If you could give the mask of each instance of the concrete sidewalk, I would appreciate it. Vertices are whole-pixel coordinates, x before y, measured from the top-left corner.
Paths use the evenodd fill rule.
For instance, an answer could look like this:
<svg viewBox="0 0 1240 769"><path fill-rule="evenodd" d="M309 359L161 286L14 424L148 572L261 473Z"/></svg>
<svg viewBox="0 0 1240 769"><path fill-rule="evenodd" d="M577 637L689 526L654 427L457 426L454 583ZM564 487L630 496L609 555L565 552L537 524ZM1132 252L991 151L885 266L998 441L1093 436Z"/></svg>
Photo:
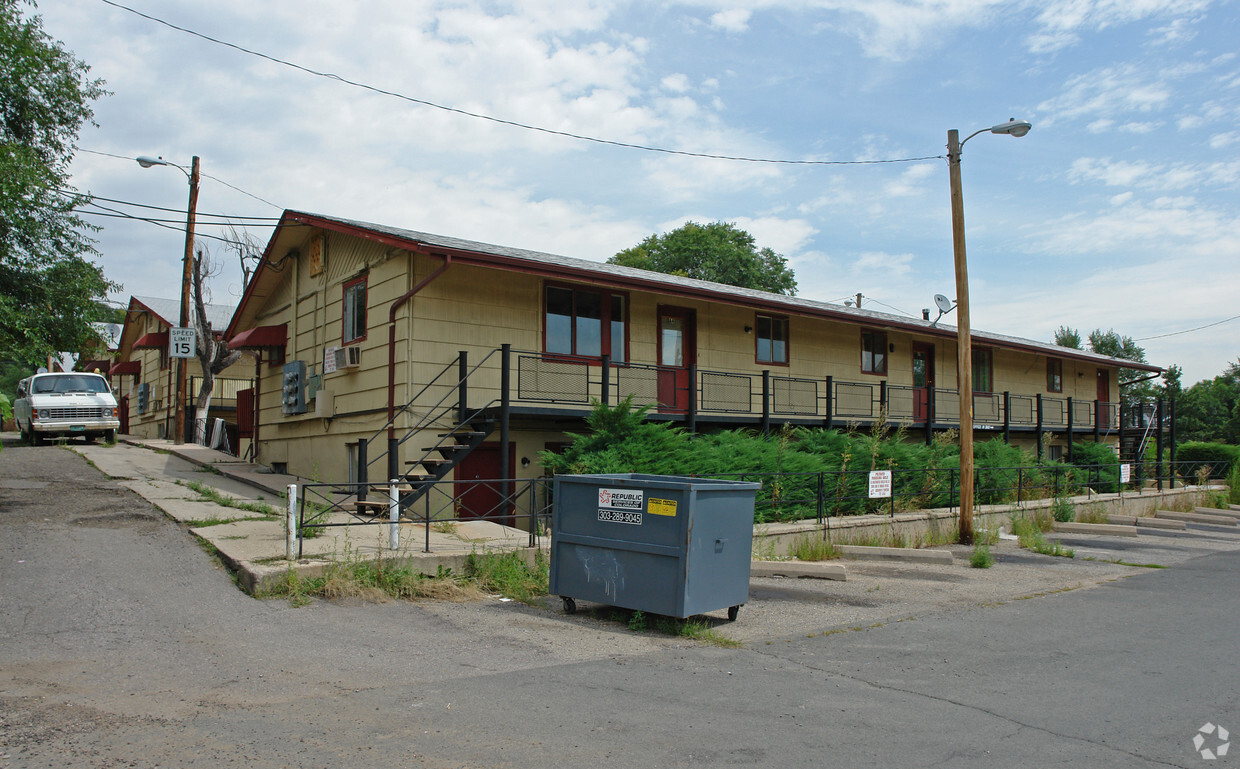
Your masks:
<svg viewBox="0 0 1240 769"><path fill-rule="evenodd" d="M287 561L287 485L311 483L308 479L272 473L265 467L204 446L122 436L115 445L71 443L67 445L108 476L143 497L216 549L220 558L236 571L241 586L250 593L261 593L284 578L290 569L307 576L320 573L329 565L348 558L390 558L409 563L424 573L436 574L441 567L462 573L467 556L476 551L527 549L529 544L528 532L488 522L424 524L405 522L399 525L399 547L389 547L391 525L384 520L337 511L328 514L327 522L335 525L319 529L321 535L301 541L301 551ZM545 537L540 543L545 548L549 543Z"/></svg>

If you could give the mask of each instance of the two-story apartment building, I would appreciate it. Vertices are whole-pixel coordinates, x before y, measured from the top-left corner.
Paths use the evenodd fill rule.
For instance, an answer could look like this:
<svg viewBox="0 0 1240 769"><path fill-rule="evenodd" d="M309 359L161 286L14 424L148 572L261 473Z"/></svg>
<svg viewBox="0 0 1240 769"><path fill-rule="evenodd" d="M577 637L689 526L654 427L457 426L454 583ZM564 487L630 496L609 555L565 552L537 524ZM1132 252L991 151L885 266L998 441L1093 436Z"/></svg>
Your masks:
<svg viewBox="0 0 1240 769"><path fill-rule="evenodd" d="M595 262L301 212L286 210L226 332L231 344L259 354L254 410L256 458L283 471L338 484L358 477L361 462L370 481L411 473L426 478L519 478L539 475L538 451L562 444L565 431L580 430L592 401L614 402L626 395L651 408L651 416L702 431L722 426L845 425L904 422L919 440L958 425L955 328L922 320ZM1161 369L1026 339L973 331L974 418L979 439L997 435L1056 456L1074 439L1118 443L1120 366L1157 373Z"/></svg>
<svg viewBox="0 0 1240 769"><path fill-rule="evenodd" d="M123 433L148 438L171 438L174 432L176 386L176 360L169 357L169 329L176 327L180 312L179 300L131 296L120 336L116 362L110 368L111 379L118 390ZM235 423L237 392L249 388L253 365L252 359L247 356L217 377L209 419L220 418ZM187 359L186 436L193 436L194 400L202 380L202 366L197 358ZM208 322L221 335L235 308L205 303Z"/></svg>

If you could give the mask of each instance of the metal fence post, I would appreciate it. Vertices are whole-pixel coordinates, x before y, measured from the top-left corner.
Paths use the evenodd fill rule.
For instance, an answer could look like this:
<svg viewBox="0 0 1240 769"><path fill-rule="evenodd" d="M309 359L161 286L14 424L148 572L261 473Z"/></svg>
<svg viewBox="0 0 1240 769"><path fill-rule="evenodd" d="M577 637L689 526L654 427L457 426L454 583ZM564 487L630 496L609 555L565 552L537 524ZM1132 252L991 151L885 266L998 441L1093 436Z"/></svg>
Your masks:
<svg viewBox="0 0 1240 769"><path fill-rule="evenodd" d="M817 493L816 495L817 523L822 525L824 517L824 473L820 471L817 475Z"/></svg>
<svg viewBox="0 0 1240 769"><path fill-rule="evenodd" d="M1073 433L1074 429L1074 399L1071 397L1067 397L1067 407L1068 411L1066 433L1068 463L1072 463L1074 458L1074 452L1073 447L1074 437Z"/></svg>
<svg viewBox="0 0 1240 769"><path fill-rule="evenodd" d="M366 501L368 477L368 440L364 438L360 438L357 443L357 469L355 480L358 484L356 496L358 501Z"/></svg>
<svg viewBox="0 0 1240 769"><path fill-rule="evenodd" d="M770 425L770 370L763 370L762 375L762 418L761 427L763 436L769 435Z"/></svg>
<svg viewBox="0 0 1240 769"><path fill-rule="evenodd" d="M468 389L467 385L468 375L468 351L463 350L459 351L458 364L458 415L457 424L464 424L467 419L469 413L468 408Z"/></svg>
<svg viewBox="0 0 1240 769"><path fill-rule="evenodd" d="M400 507L399 500L398 479L393 478L389 480L389 548L396 551L399 547L399 527Z"/></svg>
<svg viewBox="0 0 1240 769"><path fill-rule="evenodd" d="M1037 456L1040 461L1044 456L1044 405L1042 393L1036 394L1036 431L1037 437L1036 444Z"/></svg>
<svg viewBox="0 0 1240 769"><path fill-rule="evenodd" d="M834 387L833 376L827 375L826 380L825 411L824 424L824 428L828 430L833 429L833 415L834 411L833 407Z"/></svg>
<svg viewBox="0 0 1240 769"><path fill-rule="evenodd" d="M294 552L296 548L298 537L297 512L297 485L289 484L286 488L287 507L286 530L286 560L290 561L294 560Z"/></svg>
<svg viewBox="0 0 1240 769"><path fill-rule="evenodd" d="M696 433L696 427L698 402L697 370L695 364L688 365L688 379L689 383L687 421L686 427L689 434L691 435Z"/></svg>
<svg viewBox="0 0 1240 769"><path fill-rule="evenodd" d="M609 355L605 354L601 356L600 363L602 376L601 383L601 401L603 405L610 405L610 374L611 360Z"/></svg>

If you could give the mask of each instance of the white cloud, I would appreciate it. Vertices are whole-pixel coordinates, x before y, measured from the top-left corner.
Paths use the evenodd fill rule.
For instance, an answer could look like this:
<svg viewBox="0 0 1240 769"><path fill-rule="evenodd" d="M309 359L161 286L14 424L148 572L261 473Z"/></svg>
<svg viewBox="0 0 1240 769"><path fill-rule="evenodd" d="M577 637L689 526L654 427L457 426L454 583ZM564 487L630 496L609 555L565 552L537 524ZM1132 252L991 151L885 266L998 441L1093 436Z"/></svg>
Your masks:
<svg viewBox="0 0 1240 769"><path fill-rule="evenodd" d="M666 90L676 93L685 93L690 89L691 85L688 77L681 73L676 73L664 77L660 82L662 87Z"/></svg>
<svg viewBox="0 0 1240 769"><path fill-rule="evenodd" d="M1240 139L1240 134L1233 132L1227 132L1210 136L1209 145L1212 149L1222 149L1235 145Z"/></svg>
<svg viewBox="0 0 1240 769"><path fill-rule="evenodd" d="M912 271L912 263L916 257L912 253L892 254L884 252L866 252L858 255L857 259L851 265L850 272L852 276L873 275L888 277L901 277L909 275Z"/></svg>
<svg viewBox="0 0 1240 769"><path fill-rule="evenodd" d="M735 8L718 12L712 15L710 19L711 26L733 33L746 32L752 11L745 9Z"/></svg>

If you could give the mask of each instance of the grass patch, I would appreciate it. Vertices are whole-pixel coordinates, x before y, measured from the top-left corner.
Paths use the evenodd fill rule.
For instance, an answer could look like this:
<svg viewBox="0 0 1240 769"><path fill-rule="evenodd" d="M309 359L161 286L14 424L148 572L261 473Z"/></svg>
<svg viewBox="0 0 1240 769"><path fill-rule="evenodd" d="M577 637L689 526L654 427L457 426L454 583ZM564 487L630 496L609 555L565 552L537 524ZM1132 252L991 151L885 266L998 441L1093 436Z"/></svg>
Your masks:
<svg viewBox="0 0 1240 769"><path fill-rule="evenodd" d="M994 557L990 550L989 545L978 543L974 547L970 557L970 566L974 568L990 568L994 562Z"/></svg>
<svg viewBox="0 0 1240 769"><path fill-rule="evenodd" d="M355 557L331 564L320 576L302 576L290 568L281 582L257 597L263 598L284 597L294 606L306 605L313 598L323 598L331 600L353 599L372 602L384 602L392 598L404 600L430 599L463 601L479 599L485 594L470 580L442 568L434 577L418 573L410 566L388 559L362 560Z"/></svg>
<svg viewBox="0 0 1240 769"><path fill-rule="evenodd" d="M507 597L532 605L539 599L547 595L549 576L549 562L541 550L535 552L533 566L529 565L519 552L472 552L468 559L466 568L467 576L482 590L499 593Z"/></svg>
<svg viewBox="0 0 1240 769"><path fill-rule="evenodd" d="M1043 534L1052 528L1053 522L1049 514L1041 511L1019 515L1014 515L1011 520L1013 534L1017 536L1020 547L1042 554L1062 557L1073 558L1075 554L1073 549L1065 547L1058 541L1048 541Z"/></svg>
<svg viewBox="0 0 1240 769"><path fill-rule="evenodd" d="M269 517L278 517L282 512L264 502L244 502L223 494L216 489L196 481L184 483L178 480L176 484L185 486L199 495L202 501L207 501L228 508L237 509L260 514Z"/></svg>
<svg viewBox="0 0 1240 769"><path fill-rule="evenodd" d="M599 620L625 624L632 632L655 632L665 635L690 639L705 644L725 648L741 648L742 643L716 630L709 618L678 618L648 614L640 610L629 610L616 607L598 607L591 613Z"/></svg>
<svg viewBox="0 0 1240 769"><path fill-rule="evenodd" d="M244 518L210 518L206 519L186 519L181 522L190 528L202 528L232 523L245 520ZM245 538L243 535L234 538Z"/></svg>
<svg viewBox="0 0 1240 769"><path fill-rule="evenodd" d="M1086 507L1078 507L1076 513L1076 521L1082 523L1101 524L1105 524L1109 523L1109 517L1104 507L1100 505L1091 505Z"/></svg>
<svg viewBox="0 0 1240 769"><path fill-rule="evenodd" d="M1051 515L1056 522L1064 523L1073 521L1076 516L1076 511L1074 506L1071 501L1064 497L1056 497L1051 504Z"/></svg>
<svg viewBox="0 0 1240 769"><path fill-rule="evenodd" d="M1134 567L1154 569L1164 569L1169 568L1165 565L1150 563L1129 562L1119 558L1100 558L1092 556L1086 556L1082 560L1104 562Z"/></svg>
<svg viewBox="0 0 1240 769"><path fill-rule="evenodd" d="M792 556L803 561L821 561L839 558L843 555L838 547L828 540L811 535L800 535L795 538L790 550Z"/></svg>

